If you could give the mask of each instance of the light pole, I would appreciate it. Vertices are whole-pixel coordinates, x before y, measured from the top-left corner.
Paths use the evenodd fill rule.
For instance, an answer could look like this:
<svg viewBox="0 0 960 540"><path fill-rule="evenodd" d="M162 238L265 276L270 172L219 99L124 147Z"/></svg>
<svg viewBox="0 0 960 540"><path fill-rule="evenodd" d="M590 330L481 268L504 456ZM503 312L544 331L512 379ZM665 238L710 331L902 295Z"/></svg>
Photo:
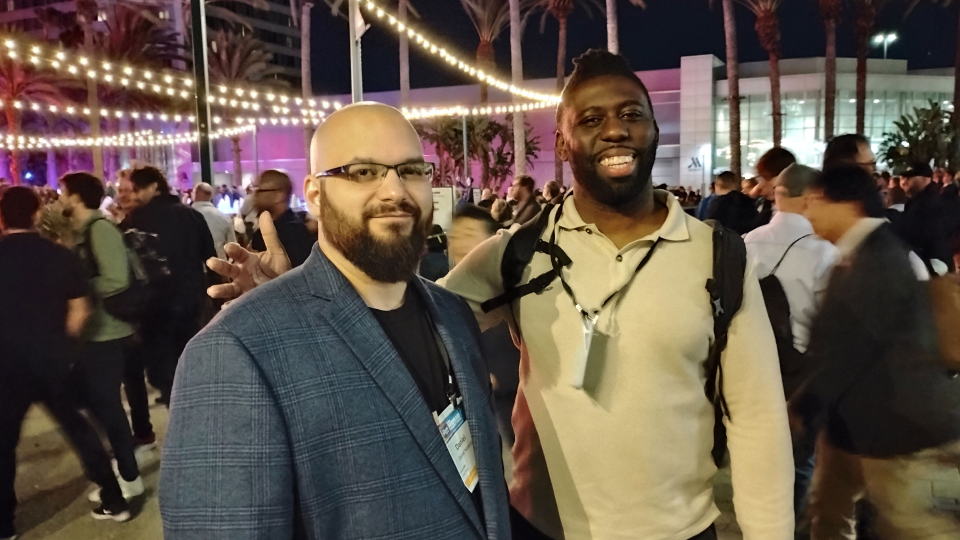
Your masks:
<svg viewBox="0 0 960 540"><path fill-rule="evenodd" d="M897 34L893 33L885 34L881 33L874 36L873 39L873 45L878 46L883 45L883 57L886 61L887 57L888 46L892 43L895 42L898 38Z"/></svg>

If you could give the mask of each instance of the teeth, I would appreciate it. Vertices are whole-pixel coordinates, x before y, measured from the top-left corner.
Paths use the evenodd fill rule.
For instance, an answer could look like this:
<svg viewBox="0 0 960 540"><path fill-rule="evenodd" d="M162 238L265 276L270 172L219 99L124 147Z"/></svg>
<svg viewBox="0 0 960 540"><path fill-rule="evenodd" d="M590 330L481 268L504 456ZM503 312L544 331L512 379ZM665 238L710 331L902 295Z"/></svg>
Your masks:
<svg viewBox="0 0 960 540"><path fill-rule="evenodd" d="M616 166L628 164L634 161L634 156L615 156L602 159L601 164L608 167L612 166Z"/></svg>

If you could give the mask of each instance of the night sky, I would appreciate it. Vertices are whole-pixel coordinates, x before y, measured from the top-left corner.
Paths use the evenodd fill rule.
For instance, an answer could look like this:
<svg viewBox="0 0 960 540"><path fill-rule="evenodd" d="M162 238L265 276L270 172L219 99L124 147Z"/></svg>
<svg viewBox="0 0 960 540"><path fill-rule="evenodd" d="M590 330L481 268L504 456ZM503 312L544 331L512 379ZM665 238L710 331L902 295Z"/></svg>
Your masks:
<svg viewBox="0 0 960 540"><path fill-rule="evenodd" d="M648 0L648 8L644 11L621 0L619 8L620 46L636 70L678 68L681 56L713 53L723 60L725 53L721 8L718 0L711 10L707 0ZM946 9L929 1L921 4L904 20L903 13L906 2L891 1L877 17L877 30L896 31L901 38L889 48L888 57L908 60L910 69L953 67L960 0ZM350 93L348 26L345 19L332 17L328 8L318 5L313 9L313 88L316 95ZM440 43L472 60L479 42L476 32L458 0L411 0L422 16L421 20L411 19L411 24ZM784 0L780 10L783 59L824 56L824 35L815 0ZM363 62L364 90L370 92L397 90L399 86L397 35L386 23L372 18L371 27L363 37ZM548 15L545 31L540 34L540 17L539 13L530 19L522 40L525 78L555 77L557 38L557 23ZM470 79L411 43L411 84L414 88L473 83ZM606 47L605 18L596 12L591 20L579 6L568 24L567 75L572 67L571 58L591 47ZM738 4L736 9L740 62L760 61L768 59L753 30L754 15ZM846 3L843 21L838 30L838 56L855 57L852 2ZM509 28L495 42L498 73L509 80ZM882 49L873 48L871 57L882 58Z"/></svg>

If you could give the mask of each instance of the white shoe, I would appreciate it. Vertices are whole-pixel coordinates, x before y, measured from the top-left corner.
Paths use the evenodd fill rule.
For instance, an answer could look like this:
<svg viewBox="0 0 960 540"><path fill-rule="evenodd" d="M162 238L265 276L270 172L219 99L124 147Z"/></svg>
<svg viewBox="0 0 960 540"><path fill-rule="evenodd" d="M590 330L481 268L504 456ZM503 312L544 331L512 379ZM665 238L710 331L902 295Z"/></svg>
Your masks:
<svg viewBox="0 0 960 540"><path fill-rule="evenodd" d="M118 476L118 482L120 486L123 497L128 501L143 494L145 490L142 480L142 476L129 483ZM90 502L101 503L100 490L99 488L88 494L88 499Z"/></svg>

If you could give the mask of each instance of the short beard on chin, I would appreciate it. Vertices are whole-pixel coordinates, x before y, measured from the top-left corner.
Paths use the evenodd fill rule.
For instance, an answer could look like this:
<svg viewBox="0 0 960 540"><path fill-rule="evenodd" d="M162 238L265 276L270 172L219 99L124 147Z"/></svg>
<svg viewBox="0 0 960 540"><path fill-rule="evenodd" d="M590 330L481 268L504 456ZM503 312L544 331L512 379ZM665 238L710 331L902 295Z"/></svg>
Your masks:
<svg viewBox="0 0 960 540"><path fill-rule="evenodd" d="M395 283L408 281L414 277L428 234L432 227L432 215L421 222L421 210L411 202L403 201L397 205L381 205L375 208L365 210L359 222L341 211L324 196L321 212L321 222L324 238L350 262L373 280L383 283ZM369 222L375 215L400 210L410 213L414 219L414 225L409 236L403 236L398 227L390 226L389 230L393 233L389 239L378 238L370 229Z"/></svg>
<svg viewBox="0 0 960 540"><path fill-rule="evenodd" d="M657 143L655 143L636 155L638 163L636 170L631 176L613 180L602 178L598 171L599 165L594 155L584 155L576 156L570 162L571 168L575 182L579 184L598 202L606 206L616 208L634 201L651 182L652 168L656 158Z"/></svg>

